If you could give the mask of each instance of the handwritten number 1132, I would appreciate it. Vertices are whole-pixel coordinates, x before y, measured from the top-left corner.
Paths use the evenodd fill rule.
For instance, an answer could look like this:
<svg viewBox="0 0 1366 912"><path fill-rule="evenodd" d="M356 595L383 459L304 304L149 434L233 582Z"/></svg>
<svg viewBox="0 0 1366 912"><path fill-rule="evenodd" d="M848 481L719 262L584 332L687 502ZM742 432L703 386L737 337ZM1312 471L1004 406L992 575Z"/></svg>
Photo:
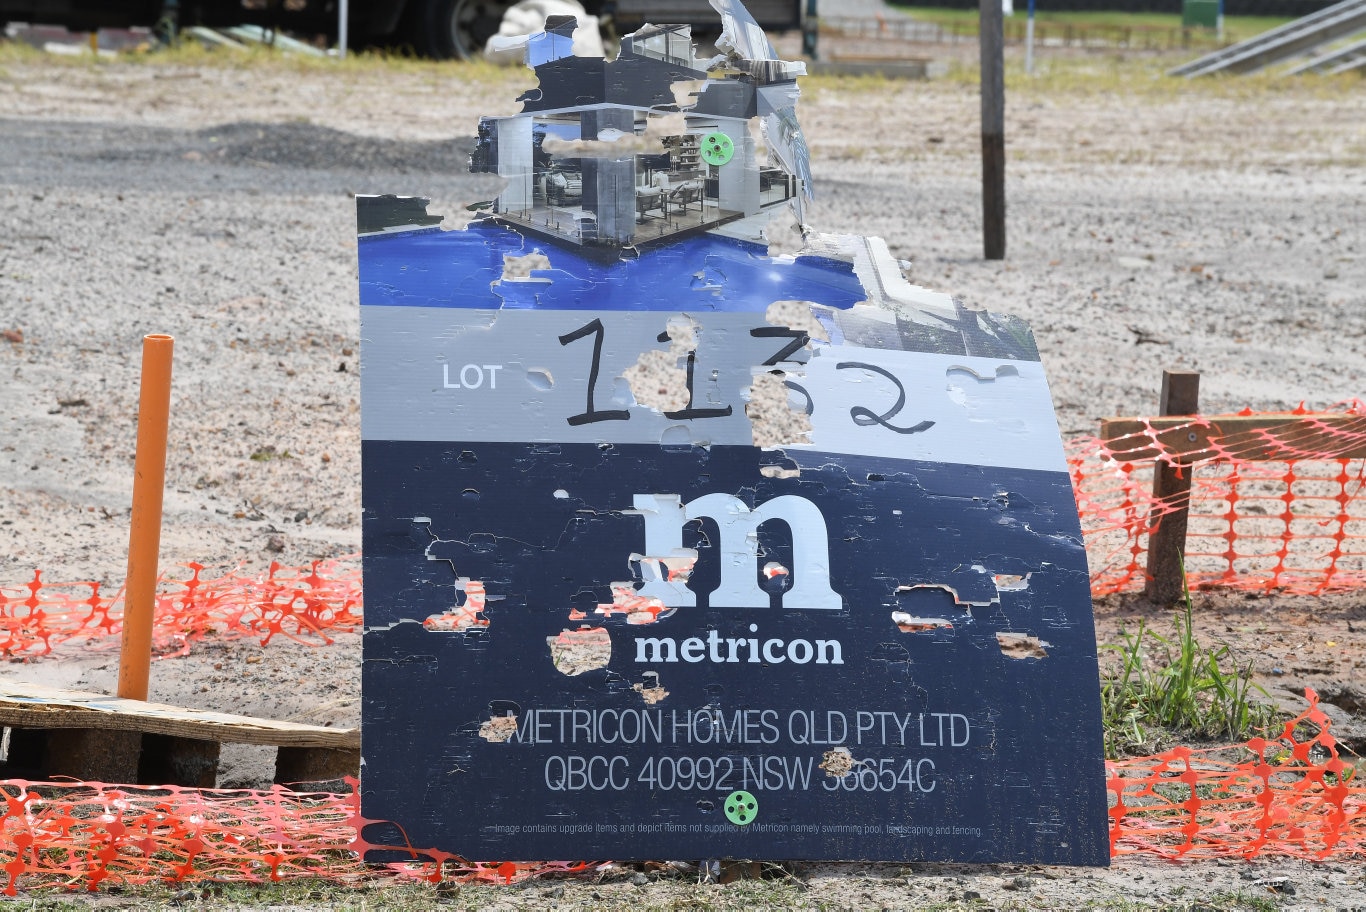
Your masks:
<svg viewBox="0 0 1366 912"><path fill-rule="evenodd" d="M592 357L587 384L585 411L568 417L571 427L605 421L622 421L630 419L630 411L623 409L598 409L595 404L595 392L601 369L601 360L605 329L599 317L578 328L558 337L560 344L566 346L589 336L593 337ZM924 421L904 427L892 424L890 420L898 414L906 403L905 387L894 374L876 365L860 362L842 362L836 365L836 370L863 369L872 371L891 381L896 387L897 398L893 406L880 414L866 406L854 406L849 413L857 426L877 425L899 434L911 434L926 430L934 425L934 421ZM733 410L730 405L717 408L699 408L694 406L696 392L695 383L696 351L688 351L686 377L689 404L683 409L664 413L665 417L676 420L704 419L730 416ZM763 362L763 366L774 366L808 343L810 338L804 331L783 327L760 327L750 331L751 336L757 338L781 338L789 340L781 349ZM658 341L665 343L669 338L667 332L659 334Z"/></svg>

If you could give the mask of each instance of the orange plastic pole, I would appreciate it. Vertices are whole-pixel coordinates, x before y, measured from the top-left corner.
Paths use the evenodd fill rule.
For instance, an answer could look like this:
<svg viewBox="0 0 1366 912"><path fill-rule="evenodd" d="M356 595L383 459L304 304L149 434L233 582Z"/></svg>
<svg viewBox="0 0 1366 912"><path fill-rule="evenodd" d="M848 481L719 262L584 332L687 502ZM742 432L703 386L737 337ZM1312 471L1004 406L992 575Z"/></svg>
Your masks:
<svg viewBox="0 0 1366 912"><path fill-rule="evenodd" d="M170 401L173 336L149 333L144 339L127 574L124 598L125 607L117 695L122 698L147 700L155 594L157 583Z"/></svg>

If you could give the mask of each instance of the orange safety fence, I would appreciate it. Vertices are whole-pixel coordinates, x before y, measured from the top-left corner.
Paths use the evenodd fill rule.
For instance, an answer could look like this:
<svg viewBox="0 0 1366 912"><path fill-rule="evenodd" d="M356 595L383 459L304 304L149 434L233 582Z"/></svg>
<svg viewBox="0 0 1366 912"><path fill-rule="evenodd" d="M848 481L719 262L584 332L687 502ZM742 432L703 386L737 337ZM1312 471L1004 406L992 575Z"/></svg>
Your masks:
<svg viewBox="0 0 1366 912"><path fill-rule="evenodd" d="M266 880L318 876L344 881L374 873L360 862L364 826L357 796L269 791L227 791L14 781L0 783L6 810L0 825L0 855L11 894L17 885L97 888L102 881ZM1112 855L1147 854L1171 858L1249 857L1272 853L1312 859L1366 857L1366 791L1341 759L1312 691L1310 708L1275 737L1219 749L1177 748L1155 756L1107 763ZM1366 463L1337 455L1366 439L1366 406L1356 401L1339 409L1344 416L1364 416L1361 428L1341 425L1312 436L1312 448L1284 438L1273 441L1287 457L1278 463L1243 459L1234 444L1194 455L1186 566L1193 586L1319 593L1366 584ZM163 579L157 603L154 643L162 655L181 655L206 636L258 638L265 645L278 635L309 644L331 643L330 632L359 630L362 604L359 566L354 558L291 568L272 563L267 573L206 576L201 564L188 564L186 579ZM1120 462L1098 439L1087 438L1071 442L1068 454L1096 595L1142 587L1147 534L1172 508L1151 496L1152 463ZM0 587L0 647L8 657L40 656L64 641L88 641L95 649L113 645L121 627L121 593L103 594L99 582L51 583L37 570L29 584ZM430 879L512 881L542 873L595 871L591 864L473 864L443 853L397 849L411 860L387 865L391 872ZM1150 427L1149 442L1170 464L1192 458L1168 450ZM1336 434L1343 446L1324 444Z"/></svg>
<svg viewBox="0 0 1366 912"><path fill-rule="evenodd" d="M1366 441L1366 404L1355 401L1341 405L1338 413L1361 421L1305 433L1312 447L1271 429L1186 456L1166 448L1163 436L1149 428L1146 443L1168 464L1191 458L1192 485L1185 564L1193 589L1219 587L1313 594L1366 585L1366 460L1337 457ZM263 576L234 571L206 578L203 564L190 563L186 579L163 578L157 599L154 645L160 655L180 655L209 633L222 637L258 637L263 644L278 635L309 643L330 643L329 632L360 629L362 600L360 571L354 558L290 568L273 563ZM1119 462L1098 438L1075 438L1067 447L1067 461L1077 500L1090 567L1093 596L1138 589L1144 584L1148 534L1175 506L1154 500L1151 490L1155 462ZM0 654L14 656L44 655L57 643L73 640L99 641L121 632L122 592L106 595L98 582L52 583L37 570L27 584L0 587ZM1272 442L1287 460L1268 462L1240 458L1240 453L1264 448ZM1206 429L1209 419L1195 417L1188 427Z"/></svg>
<svg viewBox="0 0 1366 912"><path fill-rule="evenodd" d="M1192 589L1219 587L1303 594L1316 594L1366 585L1366 460L1339 455L1361 450L1366 439L1366 404L1356 400L1338 405L1332 426L1299 409L1304 420L1287 429L1262 429L1222 438L1194 454L1175 451L1166 442L1184 428L1203 437L1213 421L1197 416L1179 428L1157 432L1150 426L1139 438L1144 448L1156 451L1155 461L1123 462L1096 437L1073 439L1066 450L1080 513L1095 596L1143 588L1149 532L1177 507L1153 498L1152 481L1156 461L1182 466L1192 481L1184 566ZM1280 457L1276 462L1245 458L1270 450Z"/></svg>
<svg viewBox="0 0 1366 912"><path fill-rule="evenodd" d="M301 878L324 878L341 883L355 883L383 874L428 880L482 881L508 883L551 872L580 873L592 867L586 862L489 863L465 861L447 853L364 842L363 833L372 822L361 817L355 779L348 779L348 794L294 792L277 785L268 790L205 790L172 786L113 785L94 782L39 782L0 779L0 798L6 805L0 824L0 869L5 872L3 892L13 897L20 888L55 887L96 891L102 883L124 884L207 881L265 883ZM372 849L398 858L388 864L365 865L361 854Z"/></svg>
<svg viewBox="0 0 1366 912"><path fill-rule="evenodd" d="M0 782L0 863L9 896L21 888L98 889L102 883L217 881L262 882L321 877L343 884L382 875L427 880L511 882L548 874L591 874L602 869L593 862L470 862L448 853L405 846L399 827L362 818L354 779L347 794L291 792L277 785L269 790L223 790L12 780ZM1155 756L1107 762L1111 856L1138 854L1189 860L1225 857L1287 856L1312 860L1366 858L1366 788L1342 761L1313 691L1306 691L1311 706L1272 738L1255 738L1239 746L1214 749L1176 748ZM398 844L374 844L363 840L370 827L400 835ZM365 865L362 854L376 850L392 860L382 865Z"/></svg>
<svg viewBox="0 0 1366 912"><path fill-rule="evenodd" d="M1273 734L1251 739L1237 747L1205 748L1176 747L1158 755L1107 762L1107 787L1110 794L1110 839L1112 856L1141 853L1170 859L1251 858L1260 855L1280 855L1312 860L1366 858L1366 785L1353 767L1341 758L1326 715L1318 707L1318 696L1306 689L1309 707Z"/></svg>
<svg viewBox="0 0 1366 912"><path fill-rule="evenodd" d="M265 574L247 576L238 569L205 579L201 563L187 563L188 579L162 579L156 601L153 640L154 651L163 656L187 655L192 643L212 634L221 638L257 637L264 646L278 635L304 643L331 644L329 632L358 630L362 623L361 571L354 561L315 561L306 567L283 567L273 561ZM0 587L0 654L11 656L47 655L55 644L81 639L98 648L103 640L113 646L122 628L122 589L111 596L102 593L100 582L48 583L39 570L25 585Z"/></svg>

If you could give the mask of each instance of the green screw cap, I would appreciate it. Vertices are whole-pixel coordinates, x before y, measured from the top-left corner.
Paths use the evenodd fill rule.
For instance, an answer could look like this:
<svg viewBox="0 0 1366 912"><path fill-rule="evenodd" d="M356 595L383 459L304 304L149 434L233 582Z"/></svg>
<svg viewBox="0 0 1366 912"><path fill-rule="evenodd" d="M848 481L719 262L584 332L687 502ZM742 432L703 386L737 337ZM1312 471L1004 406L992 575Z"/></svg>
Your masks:
<svg viewBox="0 0 1366 912"><path fill-rule="evenodd" d="M727 797L724 808L727 817L734 825L743 826L753 821L757 815L757 801L752 794L746 791L740 790L732 793Z"/></svg>
<svg viewBox="0 0 1366 912"><path fill-rule="evenodd" d="M711 132L702 137L700 152L702 158L708 165L722 166L730 162L734 154L734 144L730 137L721 132Z"/></svg>

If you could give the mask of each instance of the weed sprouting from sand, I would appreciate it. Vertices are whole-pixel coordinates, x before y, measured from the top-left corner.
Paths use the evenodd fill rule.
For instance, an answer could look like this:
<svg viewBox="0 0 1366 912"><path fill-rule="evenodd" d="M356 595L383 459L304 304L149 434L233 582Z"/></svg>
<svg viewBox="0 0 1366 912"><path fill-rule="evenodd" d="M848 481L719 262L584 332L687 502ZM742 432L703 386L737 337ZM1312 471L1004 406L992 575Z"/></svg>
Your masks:
<svg viewBox="0 0 1366 912"><path fill-rule="evenodd" d="M1251 679L1251 663L1237 664L1227 646L1205 647L1194 637L1192 598L1186 588L1183 611L1176 619L1176 636L1170 639L1152 632L1141 619L1136 634L1123 633L1123 642L1103 647L1119 654L1119 668L1102 678L1102 714L1106 756L1111 758L1150 749L1157 739L1171 736L1240 741L1270 727L1277 717L1275 707L1254 697L1266 697L1265 691ZM1156 668L1148 662L1149 643L1161 655Z"/></svg>

